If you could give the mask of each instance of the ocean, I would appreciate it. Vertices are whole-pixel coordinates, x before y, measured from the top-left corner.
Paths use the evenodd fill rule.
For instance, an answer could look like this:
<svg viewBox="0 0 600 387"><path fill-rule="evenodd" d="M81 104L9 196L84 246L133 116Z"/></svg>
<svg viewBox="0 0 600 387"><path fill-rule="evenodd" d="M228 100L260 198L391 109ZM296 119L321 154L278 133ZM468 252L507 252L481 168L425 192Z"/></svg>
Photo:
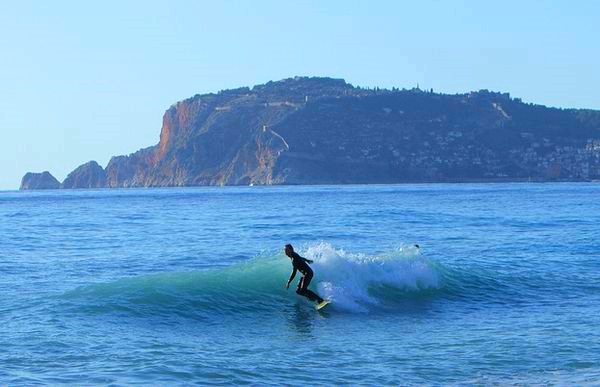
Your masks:
<svg viewBox="0 0 600 387"><path fill-rule="evenodd" d="M0 385L221 385L240 384L263 385L514 385L600 385L600 183L501 184L458 184L232 187L6 192L0 193ZM283 245L290 242L302 256L314 260L312 289L333 303L320 311L285 285L291 271L290 261L283 253Z"/></svg>

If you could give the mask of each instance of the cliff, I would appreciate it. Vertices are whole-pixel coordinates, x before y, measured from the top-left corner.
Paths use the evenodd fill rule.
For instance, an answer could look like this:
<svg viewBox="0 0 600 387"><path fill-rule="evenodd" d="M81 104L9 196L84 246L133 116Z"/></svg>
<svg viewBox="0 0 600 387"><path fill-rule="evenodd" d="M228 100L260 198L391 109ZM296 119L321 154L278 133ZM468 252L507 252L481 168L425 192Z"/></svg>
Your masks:
<svg viewBox="0 0 600 387"><path fill-rule="evenodd" d="M60 182L53 176L47 171L40 173L34 173L28 172L22 179L20 190L35 190L52 189L56 189L60 188Z"/></svg>
<svg viewBox="0 0 600 387"><path fill-rule="evenodd" d="M158 144L128 155L113 157L104 171L98 164L80 166L62 183L65 188L273 184L388 183L422 181L482 181L531 179L536 180L587 180L600 178L600 112L591 110L559 109L524 103L506 94L485 91L448 95L415 89L403 90L362 89L338 79L297 77L252 87L195 96L175 104L165 112Z"/></svg>
<svg viewBox="0 0 600 387"><path fill-rule="evenodd" d="M91 161L80 166L70 173L60 187L69 189L76 188L102 188L106 187L106 172L96 161Z"/></svg>

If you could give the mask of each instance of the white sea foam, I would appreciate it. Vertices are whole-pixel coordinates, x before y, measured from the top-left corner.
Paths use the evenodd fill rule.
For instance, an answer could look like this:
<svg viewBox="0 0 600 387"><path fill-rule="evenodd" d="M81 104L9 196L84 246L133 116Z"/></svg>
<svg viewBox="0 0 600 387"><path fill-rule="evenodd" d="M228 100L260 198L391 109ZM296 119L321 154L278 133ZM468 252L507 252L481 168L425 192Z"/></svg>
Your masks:
<svg viewBox="0 0 600 387"><path fill-rule="evenodd" d="M331 244L324 242L309 246L306 250L301 252L305 257L314 260L315 279L312 281L317 285L318 293L322 296L332 300L336 306L342 309L353 311L367 311L369 306L380 304L380 299L373 295L373 290L378 287L388 287L401 290L416 290L439 287L439 275L432 263L421 255L420 249L414 246L402 246L393 251L378 255L372 255L349 253L343 250L334 248Z"/></svg>

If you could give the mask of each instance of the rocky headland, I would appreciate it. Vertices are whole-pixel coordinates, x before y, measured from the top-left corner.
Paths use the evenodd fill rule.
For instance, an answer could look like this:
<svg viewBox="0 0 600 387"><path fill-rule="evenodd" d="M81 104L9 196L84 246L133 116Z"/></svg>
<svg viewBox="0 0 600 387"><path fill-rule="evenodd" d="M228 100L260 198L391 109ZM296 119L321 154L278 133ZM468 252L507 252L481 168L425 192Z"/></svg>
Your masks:
<svg viewBox="0 0 600 387"><path fill-rule="evenodd" d="M40 173L31 173L33 172L26 173L22 179L20 189L23 190L35 190L54 189L58 189L62 186L59 181L47 171Z"/></svg>
<svg viewBox="0 0 600 387"><path fill-rule="evenodd" d="M484 90L462 94L448 95L417 89L366 89L353 86L340 79L297 77L267 84L195 96L172 105L165 113L158 144L128 155L112 157L105 169L93 160L77 168L61 184L48 173L25 175L21 189L62 188L91 188L225 185L389 183L409 182L558 180L585 181L600 178L600 110L560 109L526 103L505 93L497 93Z"/></svg>
<svg viewBox="0 0 600 387"><path fill-rule="evenodd" d="M62 184L62 188L102 188L106 187L106 171L95 161L91 161L78 167L68 175Z"/></svg>

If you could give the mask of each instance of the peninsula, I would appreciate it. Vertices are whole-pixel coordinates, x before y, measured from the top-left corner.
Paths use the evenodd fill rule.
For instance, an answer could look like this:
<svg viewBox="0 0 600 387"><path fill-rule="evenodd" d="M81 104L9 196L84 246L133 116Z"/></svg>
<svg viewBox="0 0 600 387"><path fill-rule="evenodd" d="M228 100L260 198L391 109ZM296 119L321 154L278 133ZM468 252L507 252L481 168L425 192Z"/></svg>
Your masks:
<svg viewBox="0 0 600 387"><path fill-rule="evenodd" d="M222 185L322 184L495 181L586 181L600 179L600 110L561 109L526 103L507 94L483 90L463 94L447 95L419 89L369 89L353 86L341 79L310 77L296 77L266 84L194 96L173 105L165 112L158 144L127 155L113 157L103 169L95 160L79 166L61 184L48 173L39 174L27 173L20 189L146 187Z"/></svg>

